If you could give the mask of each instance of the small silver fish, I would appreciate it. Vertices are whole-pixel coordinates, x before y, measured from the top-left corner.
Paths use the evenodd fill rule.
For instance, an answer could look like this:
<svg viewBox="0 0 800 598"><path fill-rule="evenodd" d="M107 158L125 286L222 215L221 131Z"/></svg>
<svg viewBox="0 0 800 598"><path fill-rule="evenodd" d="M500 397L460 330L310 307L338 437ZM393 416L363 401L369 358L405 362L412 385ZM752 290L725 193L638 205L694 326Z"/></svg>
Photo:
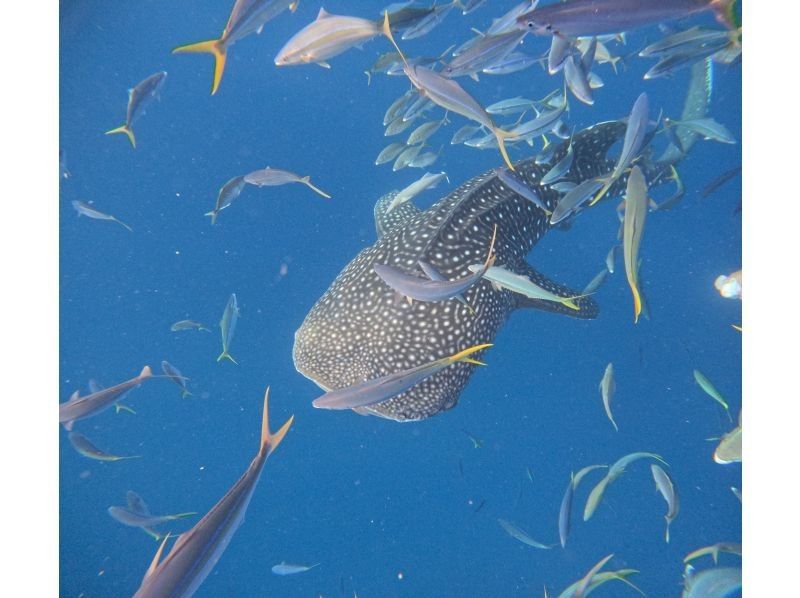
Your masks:
<svg viewBox="0 0 800 598"><path fill-rule="evenodd" d="M165 360L161 364L163 373L181 388L182 398L183 398L193 395L187 388L186 383L188 379L184 376L181 373L177 368Z"/></svg>
<svg viewBox="0 0 800 598"><path fill-rule="evenodd" d="M527 545L540 549L551 549L554 545L545 545L535 540L526 532L511 522L504 519L498 519L498 522L503 529L513 538Z"/></svg>
<svg viewBox="0 0 800 598"><path fill-rule="evenodd" d="M406 149L406 144L401 142L393 142L393 143L385 147L379 154L375 161L375 165L380 165L394 160L400 153Z"/></svg>
<svg viewBox="0 0 800 598"><path fill-rule="evenodd" d="M209 332L211 331L201 323L191 320L181 320L171 325L170 330L174 332L181 331L196 329L197 330L203 330Z"/></svg>
<svg viewBox="0 0 800 598"><path fill-rule="evenodd" d="M420 153L424 146L422 145L408 147L400 153L393 164L392 170L396 172L397 171L408 166Z"/></svg>
<svg viewBox="0 0 800 598"><path fill-rule="evenodd" d="M390 212L399 206L410 200L422 192L429 189L435 188L441 180L448 178L444 171L439 173L426 173L419 179L398 192L387 208L386 213Z"/></svg>
<svg viewBox="0 0 800 598"><path fill-rule="evenodd" d="M270 167L252 172L244 176L245 183L251 184L259 187L270 186L277 186L292 183L301 183L307 186L315 192L325 198L330 199L330 195L324 192L315 186L310 182L310 176L301 176L289 171Z"/></svg>
<svg viewBox="0 0 800 598"><path fill-rule="evenodd" d="M415 129L409 136L406 142L407 147L408 146L425 143L441 126L448 122L446 117L439 121L433 121L424 123Z"/></svg>
<svg viewBox="0 0 800 598"><path fill-rule="evenodd" d="M227 359L238 365L238 364L230 354L229 351L234 334L237 322L240 315L240 311L235 293L230 296L223 313L220 323L223 350L217 359L218 362L223 359Z"/></svg>
<svg viewBox="0 0 800 598"><path fill-rule="evenodd" d="M471 125L467 124L460 128L453 136L450 142L451 145L454 145L462 143L473 136L477 133L482 129L482 125Z"/></svg>
<svg viewBox="0 0 800 598"><path fill-rule="evenodd" d="M587 295L595 293L605 281L609 273L607 269L603 268L585 287L581 292L582 295Z"/></svg>
<svg viewBox="0 0 800 598"><path fill-rule="evenodd" d="M73 431L69 433L68 438L70 443L77 452L85 457L100 461L113 462L123 460L139 458L141 456L119 456L107 453L98 448L87 438L83 435Z"/></svg>
<svg viewBox="0 0 800 598"><path fill-rule="evenodd" d="M520 96L516 96L518 97L502 100L486 107L486 112L493 115L510 115L524 113L533 108L535 104L533 100L526 99Z"/></svg>
<svg viewBox="0 0 800 598"><path fill-rule="evenodd" d="M667 503L668 507L668 512L665 516L666 522L666 528L665 539L668 544L670 540L670 523L677 517L679 510L679 499L673 483L669 476L659 465L655 463L651 465L651 470L657 489Z"/></svg>
<svg viewBox="0 0 800 598"><path fill-rule="evenodd" d="M211 217L211 224L214 225L219 214L223 210L229 207L236 198L238 198L245 186L245 181L243 176L236 176L228 181L220 188L214 209L204 215Z"/></svg>
<svg viewBox="0 0 800 598"><path fill-rule="evenodd" d="M599 389L602 399L605 411L608 418L614 427L616 431L618 431L618 427L611 413L611 401L616 390L616 385L614 375L613 363L609 363L605 370L603 377L599 385Z"/></svg>
<svg viewBox="0 0 800 598"><path fill-rule="evenodd" d="M509 54L504 58L498 61L491 66L482 69L482 73L490 75L505 75L515 73L529 68L535 64L543 64L544 58L532 56L521 52L515 51Z"/></svg>
<svg viewBox="0 0 800 598"><path fill-rule="evenodd" d="M99 211L79 200L73 200L72 203L73 208L78 212L79 216L83 215L91 219L112 221L117 223L124 227L128 230L132 232L133 229L128 225L111 215Z"/></svg>
<svg viewBox="0 0 800 598"><path fill-rule="evenodd" d="M272 573L280 576L291 575L306 572L321 564L318 563L308 566L307 565L293 564L282 562L275 565L271 568Z"/></svg>
<svg viewBox="0 0 800 598"><path fill-rule="evenodd" d="M119 127L105 132L106 135L121 133L125 133L134 149L136 148L136 141L132 127L133 123L140 115L144 113L144 108L157 96L159 91L163 85L168 73L164 71L159 71L139 83L133 88L129 90L129 96L126 119L125 123Z"/></svg>

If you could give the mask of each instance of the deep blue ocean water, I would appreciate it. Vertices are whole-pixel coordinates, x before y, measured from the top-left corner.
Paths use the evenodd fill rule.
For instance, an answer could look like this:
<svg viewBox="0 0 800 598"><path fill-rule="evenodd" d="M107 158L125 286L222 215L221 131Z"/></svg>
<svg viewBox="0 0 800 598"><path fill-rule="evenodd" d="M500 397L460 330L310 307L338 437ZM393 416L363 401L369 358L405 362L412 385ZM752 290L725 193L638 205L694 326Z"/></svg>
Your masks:
<svg viewBox="0 0 800 598"><path fill-rule="evenodd" d="M273 428L295 413L295 425L265 469L244 523L198 595L216 596L539 596L544 585L558 593L608 553L616 554L608 568L638 568L633 581L650 596L679 596L685 554L709 543L741 540L741 506L729 487L741 487L741 468L712 462L713 441L732 426L722 410L694 384L692 369L703 370L739 414L741 391L741 336L729 326L741 322L741 303L720 298L712 281L741 267L740 178L703 200L698 191L718 175L740 163L741 146L700 141L680 168L687 196L674 210L649 214L641 250L643 280L652 318L634 325L631 298L621 263L596 295L602 310L597 320L583 321L531 310L514 313L454 409L422 422L407 424L311 408L321 390L293 369L292 337L309 309L347 262L375 239L372 205L384 193L412 182L425 171L374 166L375 156L387 143L381 122L386 106L409 86L405 78L376 75L369 87L363 73L390 45L381 37L332 60L330 71L313 65L277 69L272 60L284 41L315 17L321 3L303 0L295 14L285 13L231 49L219 93L211 97L212 58L169 53L174 46L218 36L233 2L182 2L61 2L60 141L71 177L61 182L61 401L93 378L111 386L166 358L191 379L186 399L170 380L154 379L133 392L127 401L137 414L107 412L75 426L104 450L141 459L102 464L77 455L61 429L60 578L62 596L122 596L134 593L158 546L151 537L115 522L105 511L133 489L159 514L207 510L228 490L257 452L263 392L270 385ZM647 461L636 462L611 486L592 520L580 520L585 498L600 475L589 476L577 491L568 548L537 551L508 537L496 519L512 520L541 542L557 543L557 513L571 471L593 463L610 463L631 451L652 451L666 458L682 502L669 545L664 542L665 503L655 490ZM580 289L600 270L617 233L616 199L583 212L568 232L550 231L527 257L531 265L559 281ZM679 117L690 72L682 70L669 79L641 80L653 61L632 57L616 76L608 64L594 68L605 82L591 108L571 99L568 123L580 127L626 116L637 94L647 91L652 111ZM500 165L500 153L447 145L465 119L456 116L430 143L447 147L431 171L447 170L451 183L417 198L424 207L473 176ZM213 227L206 216L226 180L268 165L307 174L334 198L327 202L301 185L259 189L249 186ZM410 55L437 55L512 6L513 1L493 1L466 18L455 11L428 36L401 44ZM539 99L562 83L535 67L517 74L461 81L484 105L516 94ZM122 136L102 135L124 121L128 88L162 68L170 73L160 98L136 124L137 150ZM741 69L716 67L710 114L741 139ZM240 364L220 363L219 317L231 292L237 293L241 314L231 352ZM618 386L613 407L619 432L605 418L597 386L608 361L614 362ZM70 203L79 198L133 226L133 234L112 223L78 218ZM383 4L343 0L324 3L331 13L376 17ZM618 53L632 53L660 35L654 26L629 35L626 46L610 46ZM321 565L304 574L278 578L269 568L282 561ZM212 332L170 333L170 324L185 317L202 321ZM531 53L545 52L549 40L528 36L522 48ZM622 585L608 584L596 596L635 595ZM511 149L514 161L539 150ZM164 529L186 531L196 518ZM714 26L711 16L686 21ZM475 449L467 433L485 442Z"/></svg>

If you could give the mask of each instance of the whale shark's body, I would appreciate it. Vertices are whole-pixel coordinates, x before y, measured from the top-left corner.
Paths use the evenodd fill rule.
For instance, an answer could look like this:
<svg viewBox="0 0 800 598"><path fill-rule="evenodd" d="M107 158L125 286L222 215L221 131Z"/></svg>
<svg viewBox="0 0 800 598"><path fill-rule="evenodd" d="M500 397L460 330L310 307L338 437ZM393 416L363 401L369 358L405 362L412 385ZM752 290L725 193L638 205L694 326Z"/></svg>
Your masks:
<svg viewBox="0 0 800 598"><path fill-rule="evenodd" d="M576 310L558 302L530 299L506 290L496 290L488 280L482 280L464 293L469 307L453 299L440 302L404 301L374 273L373 264L386 264L423 277L418 261L430 262L445 278L452 280L470 275L469 265L484 262L496 226L496 265L525 276L558 296L573 297L581 293L551 281L533 269L524 258L551 226L545 211L506 187L492 170L466 182L423 212L410 202L386 213L396 191L380 199L374 207L378 242L364 249L345 267L308 314L295 336L294 359L296 369L326 390L339 389L427 363L480 343L490 343L511 313L518 308L531 307L581 318L595 318L599 308L591 297L575 298ZM459 362L439 372L405 392L382 402L357 409L358 413L376 415L401 422L425 419L454 406L476 365ZM565 179L576 183L611 172L615 162L605 157L610 147L625 134L624 122L601 123L576 134L573 140L574 162ZM516 174L537 192L543 204L552 212L561 194L538 183L550 167L528 159L515 164ZM648 181L660 179L665 166L654 164L649 167ZM567 151L566 142L554 153L552 164L561 159ZM619 194L626 182L625 176L612 187L610 196Z"/></svg>

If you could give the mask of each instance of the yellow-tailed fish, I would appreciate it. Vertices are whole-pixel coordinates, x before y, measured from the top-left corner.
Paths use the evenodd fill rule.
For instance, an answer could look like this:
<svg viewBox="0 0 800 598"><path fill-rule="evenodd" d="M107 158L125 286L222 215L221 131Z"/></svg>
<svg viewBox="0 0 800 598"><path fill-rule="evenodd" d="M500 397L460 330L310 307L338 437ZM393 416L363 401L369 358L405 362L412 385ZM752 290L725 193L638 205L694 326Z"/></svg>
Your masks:
<svg viewBox="0 0 800 598"><path fill-rule="evenodd" d="M407 273L393 266L385 264L373 264L373 270L387 285L409 300L432 301L444 301L455 297L461 294L477 283L481 278L492 266L495 260L494 247L496 236L496 229L491 241L486 261L483 266L479 266L471 275L455 280L438 280L431 278L425 279Z"/></svg>
<svg viewBox="0 0 800 598"><path fill-rule="evenodd" d="M182 375L178 369L167 361L165 360L161 362L162 370L166 376L170 378L176 384L181 388L182 396L184 398L190 396L192 394L187 388L187 384L188 378Z"/></svg>
<svg viewBox="0 0 800 598"><path fill-rule="evenodd" d="M293 422L292 415L275 434L269 430L269 412L268 407L269 389L267 389L264 400L259 450L247 469L230 489L192 529L180 535L167 556L160 560L169 537L169 533L159 548L136 593L134 598L160 598L164 596L192 596L211 572L244 519L247 508L253 495L266 461L276 450Z"/></svg>
<svg viewBox="0 0 800 598"><path fill-rule="evenodd" d="M455 363L464 362L476 365L485 365L469 356L493 345L490 344L480 344L441 359L375 379L370 380L348 387L330 391L313 401L313 407L338 410L358 408L378 403L404 392L437 372Z"/></svg>
<svg viewBox="0 0 800 598"><path fill-rule="evenodd" d="M446 110L459 114L477 122L492 131L497 140L503 158L510 170L514 170L505 147L505 139L515 136L497 127L490 116L478 102L461 87L458 83L422 66L409 64L393 37L390 28L388 11L384 17L383 32L399 52L403 61L403 70L415 88L423 95Z"/></svg>
<svg viewBox="0 0 800 598"><path fill-rule="evenodd" d="M122 396L148 379L152 377L152 369L146 365L136 377L116 385L85 396L81 398L76 391L68 401L59 405L59 421L68 431L72 431L72 425L76 421L94 416L118 401Z"/></svg>
<svg viewBox="0 0 800 598"><path fill-rule="evenodd" d="M618 431L618 427L611 413L611 401L616 390L616 385L614 375L613 363L609 363L606 368L602 379L599 384L599 389L601 394L604 407L606 414L616 431Z"/></svg>
<svg viewBox="0 0 800 598"><path fill-rule="evenodd" d="M290 183L301 183L307 186L316 193L327 199L331 199L331 196L313 185L310 181L310 176L301 176L285 170L269 167L252 172L244 176L244 182L260 187L269 186L277 186Z"/></svg>
<svg viewBox="0 0 800 598"><path fill-rule="evenodd" d="M600 178L604 184L589 205L593 205L602 198L610 188L628 168L637 156L642 148L646 136L649 114L649 107L647 95L643 92L638 97L629 116L620 156L614 168L610 174Z"/></svg>
<svg viewBox="0 0 800 598"><path fill-rule="evenodd" d="M503 529L513 538L527 545L540 549L550 549L555 545L545 545L535 540L526 532L511 522L504 519L498 519L498 522Z"/></svg>
<svg viewBox="0 0 800 598"><path fill-rule="evenodd" d="M679 498L673 482L669 475L656 463L651 464L651 470L657 489L667 503L668 509L668 513L665 515L666 525L665 539L668 544L670 540L670 524L678 516L680 505Z"/></svg>
<svg viewBox="0 0 800 598"><path fill-rule="evenodd" d="M253 33L260 33L265 23L273 18L288 8L294 12L300 0L236 0L225 28L220 38L182 46L175 48L172 53L211 53L215 59L215 68L211 92L212 96L217 92L225 67L228 49L239 40Z"/></svg>
<svg viewBox="0 0 800 598"><path fill-rule="evenodd" d="M166 78L167 72L161 71L148 77L129 90L129 98L125 123L121 126L106 132L105 135L123 133L125 133L134 149L136 148L136 140L132 127L133 123L143 112L145 107L152 99L156 97Z"/></svg>
<svg viewBox="0 0 800 598"><path fill-rule="evenodd" d="M98 448L87 438L81 434L73 431L69 433L68 437L69 441L78 453L84 456L95 460L111 462L123 460L139 458L139 455L133 456L119 456L110 454Z"/></svg>
<svg viewBox="0 0 800 598"><path fill-rule="evenodd" d="M583 295L561 296L548 290L528 277L508 270L500 266L490 266L482 276L491 282L496 289L505 289L529 298L559 303L578 312L580 308L573 300L583 298ZM483 267L478 264L468 266L469 270L476 273Z"/></svg>
<svg viewBox="0 0 800 598"><path fill-rule="evenodd" d="M704 392L724 408L726 413L732 422L732 419L728 403L727 403L719 392L703 373L696 369L693 372L694 379Z"/></svg>
<svg viewBox="0 0 800 598"><path fill-rule="evenodd" d="M639 250L648 208L647 195L647 181L638 166L634 166L628 178L627 189L625 199L625 212L623 224L623 257L627 279L633 295L634 305L634 322L638 322L639 316L642 312L642 299L639 287Z"/></svg>
<svg viewBox="0 0 800 598"><path fill-rule="evenodd" d="M237 322L240 315L240 311L235 293L229 297L229 298L222 316L220 323L223 350L217 359L218 362L224 359L228 359L235 364L239 365L229 353L230 347L234 334Z"/></svg>
<svg viewBox="0 0 800 598"><path fill-rule="evenodd" d="M229 207L236 198L238 198L244 188L245 181L243 176L236 176L228 181L220 188L214 209L204 215L211 217L211 224L214 225L219 214L223 210Z"/></svg>

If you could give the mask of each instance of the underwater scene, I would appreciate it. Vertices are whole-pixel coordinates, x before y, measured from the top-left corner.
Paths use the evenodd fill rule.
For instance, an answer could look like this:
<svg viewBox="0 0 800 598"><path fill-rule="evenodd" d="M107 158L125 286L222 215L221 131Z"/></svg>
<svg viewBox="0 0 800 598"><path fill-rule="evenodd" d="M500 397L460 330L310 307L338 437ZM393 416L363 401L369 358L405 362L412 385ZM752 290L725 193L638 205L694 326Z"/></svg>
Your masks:
<svg viewBox="0 0 800 598"><path fill-rule="evenodd" d="M742 355L741 5L731 0L474 0L397 2L284 0L60 1L60 319L59 496L60 596L247 596L371 597L636 596L722 597L742 595L741 393Z"/></svg>

